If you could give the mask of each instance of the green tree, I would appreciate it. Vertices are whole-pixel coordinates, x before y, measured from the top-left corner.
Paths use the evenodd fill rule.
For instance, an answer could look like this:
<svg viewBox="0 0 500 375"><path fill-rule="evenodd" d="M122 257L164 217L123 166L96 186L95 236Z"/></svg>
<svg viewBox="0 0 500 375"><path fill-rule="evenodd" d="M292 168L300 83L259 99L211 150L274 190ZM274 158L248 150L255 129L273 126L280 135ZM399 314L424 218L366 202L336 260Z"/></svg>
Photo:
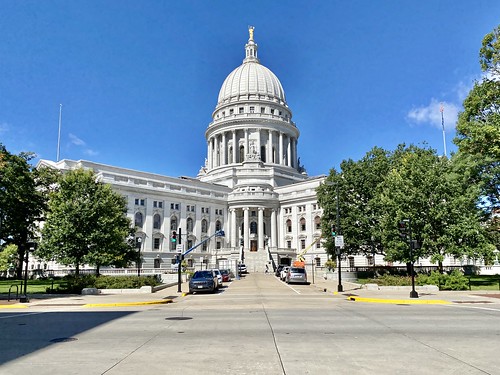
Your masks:
<svg viewBox="0 0 500 375"><path fill-rule="evenodd" d="M54 177L54 173L43 170L37 170L28 163L36 156L32 153L22 153L14 155L7 151L4 145L0 144L0 239L6 242L15 244L18 249L18 259L24 259L25 253L25 244L30 240L36 239L38 223L43 220L43 214L47 206L47 195ZM22 261L18 261L16 265L16 275L20 279L22 270Z"/></svg>
<svg viewBox="0 0 500 375"><path fill-rule="evenodd" d="M430 257L432 261L438 263L442 272L442 262L445 256L480 258L488 257L492 250L482 223L482 214L476 205L480 192L477 184L470 184L462 173L460 162L437 156L435 150L413 146L405 147L400 146L394 154L394 160L391 170L381 185L380 204L386 209L381 219L384 229L384 242L387 248L386 259L393 261L411 262L409 244L400 239L397 227L398 222L404 219L409 219L411 224L412 238L420 244L414 250L413 259Z"/></svg>
<svg viewBox="0 0 500 375"><path fill-rule="evenodd" d="M481 205L486 212L490 213L500 206L500 80L500 26L484 37L480 51L480 62L481 68L486 74L482 81L476 82L463 104L464 109L459 116L457 126L457 135L454 141L459 148L459 152L469 156L470 169L475 172L481 181L482 199Z"/></svg>
<svg viewBox="0 0 500 375"><path fill-rule="evenodd" d="M129 240L131 229L131 222L126 216L126 199L112 190L110 186L98 181L97 177L92 171L77 169L65 173L60 179L58 188L50 195L48 216L42 230L42 240L36 255L43 259L54 260L62 264L75 267L78 275L81 266L85 264L96 266L98 272L100 266L125 266L135 257L136 252Z"/></svg>
<svg viewBox="0 0 500 375"><path fill-rule="evenodd" d="M8 273L9 272L15 267L18 250L17 246L13 244L12 244L5 246L0 252L0 271Z"/></svg>
<svg viewBox="0 0 500 375"><path fill-rule="evenodd" d="M349 254L370 253L376 252L383 255L380 222L379 207L374 204L379 185L390 169L390 153L383 149L376 147L370 151L359 161L348 160L341 163L341 171L340 175L333 169L326 183L318 188L318 202L323 208L322 230L326 239L327 249L333 254L334 247L333 238L330 233L330 225L336 223L336 205L337 185L338 183L340 227L345 243L344 252Z"/></svg>

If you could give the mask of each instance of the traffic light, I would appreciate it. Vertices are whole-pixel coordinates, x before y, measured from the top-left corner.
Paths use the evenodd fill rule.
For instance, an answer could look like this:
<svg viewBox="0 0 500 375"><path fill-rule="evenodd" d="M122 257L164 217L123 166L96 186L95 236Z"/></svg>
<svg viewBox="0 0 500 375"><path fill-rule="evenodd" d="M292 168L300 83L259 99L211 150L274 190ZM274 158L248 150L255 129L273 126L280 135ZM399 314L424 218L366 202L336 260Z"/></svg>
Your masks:
<svg viewBox="0 0 500 375"><path fill-rule="evenodd" d="M337 233L336 227L335 223L334 225L333 223L331 226L331 233L333 237L336 237L336 231Z"/></svg>
<svg viewBox="0 0 500 375"><path fill-rule="evenodd" d="M176 231L173 231L171 235L171 242L176 243L177 241L177 235Z"/></svg>
<svg viewBox="0 0 500 375"><path fill-rule="evenodd" d="M408 222L405 220L403 220L398 222L398 229L400 238L405 241L407 240L408 232Z"/></svg>

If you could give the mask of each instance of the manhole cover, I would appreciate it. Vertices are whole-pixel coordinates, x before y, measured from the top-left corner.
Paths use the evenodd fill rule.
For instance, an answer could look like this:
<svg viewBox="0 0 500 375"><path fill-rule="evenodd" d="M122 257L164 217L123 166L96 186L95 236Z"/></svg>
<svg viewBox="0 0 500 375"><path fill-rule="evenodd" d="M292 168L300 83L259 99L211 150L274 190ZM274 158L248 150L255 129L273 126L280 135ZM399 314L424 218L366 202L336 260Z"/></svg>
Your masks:
<svg viewBox="0 0 500 375"><path fill-rule="evenodd" d="M56 338L49 341L53 343L67 342L76 341L77 339L78 338L68 337L65 337L61 338Z"/></svg>
<svg viewBox="0 0 500 375"><path fill-rule="evenodd" d="M191 317L169 317L164 320L190 320L193 318Z"/></svg>

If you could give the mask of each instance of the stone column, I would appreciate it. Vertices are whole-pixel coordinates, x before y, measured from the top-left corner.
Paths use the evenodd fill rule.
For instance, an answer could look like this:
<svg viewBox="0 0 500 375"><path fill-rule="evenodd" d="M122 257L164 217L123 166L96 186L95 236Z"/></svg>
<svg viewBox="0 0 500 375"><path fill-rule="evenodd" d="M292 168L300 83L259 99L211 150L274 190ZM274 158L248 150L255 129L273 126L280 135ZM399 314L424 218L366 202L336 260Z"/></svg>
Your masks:
<svg viewBox="0 0 500 375"><path fill-rule="evenodd" d="M273 134L271 130L268 130L268 140L267 159L267 163L271 163L273 162L272 157L272 148L273 144L272 139L272 134Z"/></svg>
<svg viewBox="0 0 500 375"><path fill-rule="evenodd" d="M232 248L236 247L239 243L237 237L238 232L236 226L236 210L234 209L230 209L230 245Z"/></svg>
<svg viewBox="0 0 500 375"><path fill-rule="evenodd" d="M248 132L248 128L246 128L245 131L245 142L243 160L240 160L240 162L242 162L246 160L246 156L249 152L249 143Z"/></svg>
<svg viewBox="0 0 500 375"><path fill-rule="evenodd" d="M279 152L278 159L279 159L277 164L283 165L283 134L281 131L279 134Z"/></svg>
<svg viewBox="0 0 500 375"><path fill-rule="evenodd" d="M234 130L232 130L232 140L233 146L232 144L233 149L232 158L232 163L235 164L237 159L236 156L238 151L239 154L238 146L236 142L236 131Z"/></svg>
<svg viewBox="0 0 500 375"><path fill-rule="evenodd" d="M208 143L208 153L207 157L208 159L208 167L210 171L213 167L213 151L212 142L212 138L209 138Z"/></svg>
<svg viewBox="0 0 500 375"><path fill-rule="evenodd" d="M258 211L258 249L264 249L264 218L263 220L264 208L259 206Z"/></svg>
<svg viewBox="0 0 500 375"><path fill-rule="evenodd" d="M214 163L214 167L218 167L220 164L220 150L219 139L217 135L214 138L214 148L215 148L214 152L214 156L215 160Z"/></svg>
<svg viewBox="0 0 500 375"><path fill-rule="evenodd" d="M276 210L274 209L272 209L271 214L271 236L270 240L271 242L270 246L274 247L278 247L277 238L277 233Z"/></svg>
<svg viewBox="0 0 500 375"><path fill-rule="evenodd" d="M224 166L225 165L226 165L227 146L226 137L226 132L223 132L222 135L222 139L221 156L221 160L220 165Z"/></svg>
<svg viewBox="0 0 500 375"><path fill-rule="evenodd" d="M249 208L245 208L243 209L244 215L244 249L249 249Z"/></svg>
<svg viewBox="0 0 500 375"><path fill-rule="evenodd" d="M288 135L287 154L287 166L290 167L292 166L292 156L291 152L292 148L291 141L291 139Z"/></svg>

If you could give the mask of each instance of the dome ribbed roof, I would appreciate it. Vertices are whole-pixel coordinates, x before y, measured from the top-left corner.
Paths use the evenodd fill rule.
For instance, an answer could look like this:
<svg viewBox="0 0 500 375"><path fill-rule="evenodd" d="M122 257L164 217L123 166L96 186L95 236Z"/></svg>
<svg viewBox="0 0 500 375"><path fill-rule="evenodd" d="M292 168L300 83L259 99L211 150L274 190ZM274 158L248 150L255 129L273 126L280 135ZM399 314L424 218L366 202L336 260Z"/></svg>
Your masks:
<svg viewBox="0 0 500 375"><path fill-rule="evenodd" d="M218 98L218 105L227 102L238 100L243 96L256 95L262 99L269 97L270 100L278 99L278 102L285 104L286 102L284 90L280 82L274 73L264 66L257 62L246 62L231 72L225 80L220 90Z"/></svg>
<svg viewBox="0 0 500 375"><path fill-rule="evenodd" d="M228 103L245 99L251 99L270 100L286 106L285 94L282 86L276 75L267 68L260 64L257 54L258 47L253 38L253 27L249 27L250 37L247 44L245 45L246 55L242 65L238 67L230 73L223 83L219 93L217 106Z"/></svg>

